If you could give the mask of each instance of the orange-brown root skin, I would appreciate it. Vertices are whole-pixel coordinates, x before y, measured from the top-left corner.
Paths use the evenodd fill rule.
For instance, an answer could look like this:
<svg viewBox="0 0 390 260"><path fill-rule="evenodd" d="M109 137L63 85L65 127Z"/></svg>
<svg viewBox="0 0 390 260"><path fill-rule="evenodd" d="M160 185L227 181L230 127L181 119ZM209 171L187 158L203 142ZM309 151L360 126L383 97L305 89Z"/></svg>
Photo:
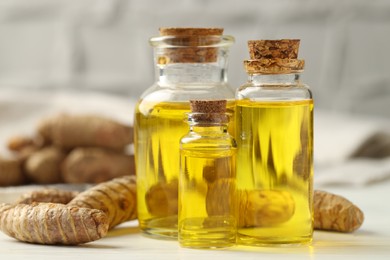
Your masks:
<svg viewBox="0 0 390 260"><path fill-rule="evenodd" d="M18 200L16 203L23 204L30 204L34 202L42 202L66 204L72 200L79 192L75 191L62 190L58 189L54 189L46 188L48 189L35 190L31 192L23 194Z"/></svg>
<svg viewBox="0 0 390 260"><path fill-rule="evenodd" d="M111 180L111 179L127 175L132 175L135 171L134 156L96 147L90 148L75 148L66 158L62 166L62 179L67 183L95 183L95 184Z"/></svg>
<svg viewBox="0 0 390 260"><path fill-rule="evenodd" d="M21 185L25 183L26 183L26 178L23 172L22 167L22 161L16 158L15 159L11 159L1 158L0 156L0 187L5 186L12 186Z"/></svg>
<svg viewBox="0 0 390 260"><path fill-rule="evenodd" d="M133 128L119 123L111 119L95 115L73 115L61 114L54 117L42 120L38 128L38 133L48 142L64 148L71 148L83 146L95 146L118 150L122 150L124 147L133 142Z"/></svg>
<svg viewBox="0 0 390 260"><path fill-rule="evenodd" d="M79 207L99 209L105 212L109 219L109 227L110 229L117 225L126 221L132 220L137 218L136 203L136 180L135 176L125 176L120 178L116 178L110 181L99 184L77 195L72 201L68 203L68 206L75 206Z"/></svg>
<svg viewBox="0 0 390 260"><path fill-rule="evenodd" d="M0 230L6 234L18 240L25 242L43 244L51 244L74 245L90 242L102 238L107 234L108 228L108 220L106 215L101 210L71 207L62 204L46 203L35 203L28 205L29 204L0 205Z"/></svg>
<svg viewBox="0 0 390 260"><path fill-rule="evenodd" d="M325 230L343 232L352 232L359 228L362 224L364 220L364 214L358 207L348 200L341 196L330 193L323 191L316 190L314 193L314 228L317 230Z"/></svg>

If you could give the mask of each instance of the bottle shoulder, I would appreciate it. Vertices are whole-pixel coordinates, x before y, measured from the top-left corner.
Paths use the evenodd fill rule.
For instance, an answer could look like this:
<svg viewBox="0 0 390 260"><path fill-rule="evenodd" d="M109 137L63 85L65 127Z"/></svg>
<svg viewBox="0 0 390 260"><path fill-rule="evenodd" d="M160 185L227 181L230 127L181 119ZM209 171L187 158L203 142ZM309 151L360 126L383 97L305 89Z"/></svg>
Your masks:
<svg viewBox="0 0 390 260"><path fill-rule="evenodd" d="M247 82L238 88L236 92L236 99L240 100L243 99L250 99L273 100L300 100L313 99L313 95L311 90L309 86L305 84L300 82L284 84L279 84L275 83L271 84L259 83Z"/></svg>
<svg viewBox="0 0 390 260"><path fill-rule="evenodd" d="M214 84L176 84L172 85L162 84L156 82L143 93L140 98L141 100L152 101L186 101L197 98L198 99L234 99L235 94L233 90L230 85L226 83Z"/></svg>
<svg viewBox="0 0 390 260"><path fill-rule="evenodd" d="M148 114L156 107L164 107L165 110L189 111L189 100L196 99L204 100L207 99L226 99L228 102L228 107L234 106L235 92L226 84L199 85L171 86L163 86L157 83L155 83L141 95L136 106L136 111L141 111L142 114Z"/></svg>

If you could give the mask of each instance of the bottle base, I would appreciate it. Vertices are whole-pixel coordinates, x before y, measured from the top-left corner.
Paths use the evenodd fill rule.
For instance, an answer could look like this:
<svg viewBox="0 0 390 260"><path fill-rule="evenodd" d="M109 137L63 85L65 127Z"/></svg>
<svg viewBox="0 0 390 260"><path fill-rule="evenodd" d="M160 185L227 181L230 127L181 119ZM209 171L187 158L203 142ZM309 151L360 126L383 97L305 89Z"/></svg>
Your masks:
<svg viewBox="0 0 390 260"><path fill-rule="evenodd" d="M150 238L162 240L177 240L177 231L168 230L158 229L145 229L147 230L142 230L142 234L147 237Z"/></svg>
<svg viewBox="0 0 390 260"><path fill-rule="evenodd" d="M248 246L265 247L285 247L306 246L311 244L312 240L312 236L308 236L286 237L254 237L242 235L238 234L237 239L237 244L240 245Z"/></svg>
<svg viewBox="0 0 390 260"><path fill-rule="evenodd" d="M161 218L146 220L148 221L140 221L140 228L143 234L144 235L150 238L156 239L167 240L177 240L178 236L177 220L177 216L172 216L170 217Z"/></svg>
<svg viewBox="0 0 390 260"><path fill-rule="evenodd" d="M192 218L189 218L181 221L179 227L179 235L178 239L180 244L182 247L203 249L213 249L229 247L236 245L236 222L235 218L223 216L223 217Z"/></svg>
<svg viewBox="0 0 390 260"><path fill-rule="evenodd" d="M233 242L228 243L227 241L212 241L214 242L206 241L189 241L187 242L180 242L180 246L185 248L198 249L211 249L209 250L216 249L220 249L225 248L232 247L236 245L235 241Z"/></svg>
<svg viewBox="0 0 390 260"><path fill-rule="evenodd" d="M224 248L231 247L236 245L236 234L229 231L223 232L212 232L204 232L200 234L198 233L192 233L189 235L179 235L179 243L181 247L197 249L219 249Z"/></svg>

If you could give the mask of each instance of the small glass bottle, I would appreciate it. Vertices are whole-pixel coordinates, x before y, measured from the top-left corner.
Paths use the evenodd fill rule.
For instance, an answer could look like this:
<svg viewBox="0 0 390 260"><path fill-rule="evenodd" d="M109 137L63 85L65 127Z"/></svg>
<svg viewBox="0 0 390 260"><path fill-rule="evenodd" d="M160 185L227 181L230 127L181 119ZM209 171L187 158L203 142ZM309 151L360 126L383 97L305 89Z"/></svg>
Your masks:
<svg viewBox="0 0 390 260"><path fill-rule="evenodd" d="M188 132L188 126L183 120L183 115L190 110L189 99L224 99L228 100L227 108L230 113L234 114L234 92L227 82L227 62L229 47L234 43L234 37L223 35L223 28L160 28L160 36L151 38L150 43L154 49L154 57L156 76L156 82L142 94L135 108L134 134L135 156L137 180L137 205L139 225L142 232L153 237L173 239L177 239L178 186L179 169L180 165L179 144L180 138ZM229 132L233 133L234 129L230 128Z"/></svg>
<svg viewBox="0 0 390 260"><path fill-rule="evenodd" d="M179 184L179 214L178 219L179 241L181 246L193 248L217 248L233 246L236 242L236 225L237 221L235 161L236 153L236 143L232 136L227 132L228 118L226 114L226 100L210 101L193 100L191 104L191 111L188 115L189 133L181 139L180 146L181 162Z"/></svg>
<svg viewBox="0 0 390 260"><path fill-rule="evenodd" d="M261 40L248 42L251 59L243 62L249 77L248 82L239 88L236 93L236 137L238 153L237 158L237 183L239 202L238 243L249 245L306 244L312 241L313 227L313 105L312 94L308 87L300 82L300 76L304 66L304 61L297 59L300 40Z"/></svg>

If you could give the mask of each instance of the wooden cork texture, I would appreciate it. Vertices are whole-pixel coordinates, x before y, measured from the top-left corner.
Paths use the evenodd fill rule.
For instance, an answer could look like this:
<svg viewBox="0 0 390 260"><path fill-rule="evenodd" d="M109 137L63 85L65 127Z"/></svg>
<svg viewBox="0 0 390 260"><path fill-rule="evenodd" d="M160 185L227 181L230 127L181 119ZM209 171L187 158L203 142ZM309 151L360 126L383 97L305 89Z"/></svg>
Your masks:
<svg viewBox="0 0 390 260"><path fill-rule="evenodd" d="M165 27L161 27L163 28L159 28L160 35L163 36L203 36L218 35L222 35L224 29L222 28L185 28Z"/></svg>
<svg viewBox="0 0 390 260"><path fill-rule="evenodd" d="M195 121L199 121L203 123L221 123L229 121L226 115L226 108L227 100L190 100L190 108L192 113L191 116Z"/></svg>
<svg viewBox="0 0 390 260"><path fill-rule="evenodd" d="M205 113L225 113L226 111L226 107L227 101L225 100L190 100L190 108L192 112Z"/></svg>
<svg viewBox="0 0 390 260"><path fill-rule="evenodd" d="M276 58L283 59L297 59L300 41L299 39L284 39L280 40L254 40L248 41L249 55L250 53L250 59L278 59Z"/></svg>
<svg viewBox="0 0 390 260"><path fill-rule="evenodd" d="M260 59L256 60L244 60L244 66L247 72L251 74L257 73L266 74L271 74L290 73L304 70L304 64L305 64L304 60L290 59Z"/></svg>
<svg viewBox="0 0 390 260"><path fill-rule="evenodd" d="M250 57L250 60L244 60L244 66L248 73L252 74L256 73L265 74L284 74L297 72L303 70L305 62L298 59L298 55L300 40L298 39L283 39L279 40L254 40L248 41L248 45Z"/></svg>
<svg viewBox="0 0 390 260"><path fill-rule="evenodd" d="M218 48L210 46L219 43L220 39L218 36L222 36L223 30L222 28L172 28L164 27L159 29L161 37L162 36L170 37L165 40L172 47L164 49L164 54L159 56L157 60L158 64L179 63L208 63L217 61L218 52Z"/></svg>

